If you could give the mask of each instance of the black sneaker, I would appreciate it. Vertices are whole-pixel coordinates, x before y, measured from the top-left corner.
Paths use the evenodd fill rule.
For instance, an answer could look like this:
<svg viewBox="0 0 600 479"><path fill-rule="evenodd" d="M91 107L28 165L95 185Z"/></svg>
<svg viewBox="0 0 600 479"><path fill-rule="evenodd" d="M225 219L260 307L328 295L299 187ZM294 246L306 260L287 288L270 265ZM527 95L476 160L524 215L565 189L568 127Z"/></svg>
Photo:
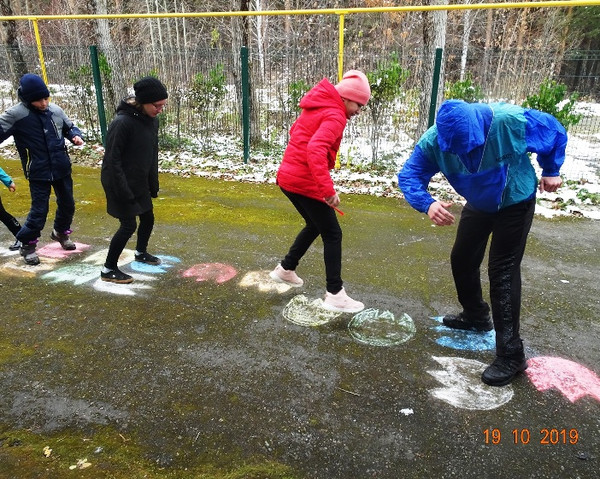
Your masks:
<svg viewBox="0 0 600 479"><path fill-rule="evenodd" d="M142 253L134 255L136 261L152 265L157 265L161 264L161 259L146 252L145 252Z"/></svg>
<svg viewBox="0 0 600 479"><path fill-rule="evenodd" d="M35 266L39 264L40 262L39 258L36 252L36 247L35 243L33 244L21 245L20 249L20 253L23 257L26 264Z"/></svg>
<svg viewBox="0 0 600 479"><path fill-rule="evenodd" d="M133 282L133 277L129 275L124 273L118 269L110 271L106 273L101 271L101 280L109 282L117 283L122 284L127 284Z"/></svg>
<svg viewBox="0 0 600 479"><path fill-rule="evenodd" d="M496 357L492 364L485 369L481 378L484 383L491 386L503 386L509 384L515 377L519 373L526 370L528 366L525 357L516 358Z"/></svg>
<svg viewBox="0 0 600 479"><path fill-rule="evenodd" d="M59 242L64 250L75 250L76 246L74 242L69 238L70 229L63 233L59 233L53 228L51 235L51 239Z"/></svg>
<svg viewBox="0 0 600 479"><path fill-rule="evenodd" d="M489 316L480 319L474 320L467 319L462 312L460 313L447 315L443 317L443 324L449 328L482 332L491 331L493 328L493 324Z"/></svg>
<svg viewBox="0 0 600 479"><path fill-rule="evenodd" d="M8 249L11 251L16 251L20 249L22 245L22 243L18 240L16 240Z"/></svg>

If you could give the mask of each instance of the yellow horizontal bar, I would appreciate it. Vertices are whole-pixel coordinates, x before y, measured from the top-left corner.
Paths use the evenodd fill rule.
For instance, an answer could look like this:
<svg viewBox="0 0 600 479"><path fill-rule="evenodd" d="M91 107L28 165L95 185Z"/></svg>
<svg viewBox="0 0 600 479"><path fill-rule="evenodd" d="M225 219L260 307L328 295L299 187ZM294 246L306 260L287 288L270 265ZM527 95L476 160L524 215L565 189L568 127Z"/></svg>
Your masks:
<svg viewBox="0 0 600 479"><path fill-rule="evenodd" d="M0 21L28 20L33 21L74 19L79 20L108 19L139 19L162 18L187 18L220 17L263 16L304 15L343 15L363 13L374 13L451 10L459 10L504 9L525 8L547 8L600 5L600 0L561 0L559 1L492 3L470 4L415 6L379 7L340 9L275 10L253 11L203 12L139 14L67 15L7 16L0 16Z"/></svg>

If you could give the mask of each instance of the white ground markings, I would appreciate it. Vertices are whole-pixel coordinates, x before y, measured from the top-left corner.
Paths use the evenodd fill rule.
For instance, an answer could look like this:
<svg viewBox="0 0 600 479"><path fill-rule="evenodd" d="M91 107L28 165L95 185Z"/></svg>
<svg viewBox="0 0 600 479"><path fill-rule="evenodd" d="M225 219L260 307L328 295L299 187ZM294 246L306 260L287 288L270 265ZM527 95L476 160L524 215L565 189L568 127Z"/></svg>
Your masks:
<svg viewBox="0 0 600 479"><path fill-rule="evenodd" d="M88 256L81 261L103 267L108 252L107 248ZM134 251L129 249L124 249L119 258L118 265L120 267L126 264L132 263L135 259Z"/></svg>
<svg viewBox="0 0 600 479"><path fill-rule="evenodd" d="M279 293L284 293L290 290L292 287L288 284L277 282L270 278L269 271L252 271L245 274L239 282L239 286L247 288L250 287L256 287L261 292L266 292L273 291Z"/></svg>
<svg viewBox="0 0 600 479"><path fill-rule="evenodd" d="M343 313L329 311L323 308L323 300L319 298L311 301L304 295L297 295L286 305L282 313L285 319L293 323L303 326L316 326L328 323L339 317Z"/></svg>
<svg viewBox="0 0 600 479"><path fill-rule="evenodd" d="M136 274L130 274L134 279L134 283L124 284L120 284L102 281L99 277L92 285L95 290L125 296L132 296L136 295L136 291L152 289L151 285L144 283L144 281L155 281L156 278L148 275Z"/></svg>
<svg viewBox="0 0 600 479"><path fill-rule="evenodd" d="M481 380L481 375L487 365L476 360L454 357L432 357L443 369L426 371L444 386L430 391L433 396L457 408L472 410L490 410L495 409L510 401L514 394L513 386L496 387L485 385Z"/></svg>
<svg viewBox="0 0 600 479"><path fill-rule="evenodd" d="M408 314L404 313L397 319L391 311L381 311L377 309L369 308L355 315L349 323L348 328L351 336L359 342L375 346L391 346L401 344L411 339L416 334L416 330L413 320Z"/></svg>
<svg viewBox="0 0 600 479"><path fill-rule="evenodd" d="M41 278L54 283L64 282L79 285L90 283L95 290L120 295L134 296L137 291L152 289L150 283L157 280L156 276L138 273L133 273L130 275L134 278L134 282L129 284L119 284L102 281L100 278L100 269L104 263L108 250L104 249L82 259L80 263L69 264L62 267L57 268L54 262L51 270L41 275ZM118 266L122 266L132 262L134 259L134 251L125 249L119 259Z"/></svg>

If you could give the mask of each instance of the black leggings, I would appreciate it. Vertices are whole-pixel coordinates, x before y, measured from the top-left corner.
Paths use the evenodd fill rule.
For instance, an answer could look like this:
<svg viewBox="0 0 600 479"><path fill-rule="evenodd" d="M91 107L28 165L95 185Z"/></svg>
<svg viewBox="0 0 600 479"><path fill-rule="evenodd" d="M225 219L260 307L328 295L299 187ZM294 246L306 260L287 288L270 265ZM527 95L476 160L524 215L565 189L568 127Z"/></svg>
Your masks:
<svg viewBox="0 0 600 479"><path fill-rule="evenodd" d="M136 221L136 217L129 217L125 218L119 218L120 226L111 241L104 267L111 269L116 269L119 258L129 240L136 230L137 226ZM149 240L153 229L154 221L153 209L139 215L139 227L137 237L136 250L139 252L146 252Z"/></svg>
<svg viewBox="0 0 600 479"><path fill-rule="evenodd" d="M300 231L286 256L281 262L282 267L287 270L295 270L300 260L317 237L321 235L324 248L324 259L326 275L326 290L334 295L341 290L343 283L341 277L342 237L342 231L334 210L325 203L299 194L292 193L282 189L285 194L306 222L305 227Z"/></svg>
<svg viewBox="0 0 600 479"><path fill-rule="evenodd" d="M21 226L18 220L9 213L7 212L2 203L0 198L0 221L9 229L12 234L16 236L16 234L21 230Z"/></svg>

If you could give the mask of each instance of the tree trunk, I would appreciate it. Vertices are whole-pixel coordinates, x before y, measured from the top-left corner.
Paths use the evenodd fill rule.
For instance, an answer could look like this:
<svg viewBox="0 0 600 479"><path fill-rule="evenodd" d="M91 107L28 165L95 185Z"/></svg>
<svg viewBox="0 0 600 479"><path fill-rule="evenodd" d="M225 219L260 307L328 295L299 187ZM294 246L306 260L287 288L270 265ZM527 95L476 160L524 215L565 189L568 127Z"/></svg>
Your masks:
<svg viewBox="0 0 600 479"><path fill-rule="evenodd" d="M435 57L435 52L437 48L443 48L445 44L447 17L447 11L436 11L434 12L424 12L423 17L423 43L424 47L422 72L420 76L420 88L421 94L419 110L419 120L417 128L417 139L428 129L429 111L431 99ZM444 75L443 60L440 72L438 95L436 101L436 110L443 96ZM449 0L430 0L429 5L447 5Z"/></svg>
<svg viewBox="0 0 600 479"><path fill-rule="evenodd" d="M120 99L127 95L127 86L124 79L123 73L125 70L118 51L115 47L111 37L109 23L107 19L98 19L96 22L96 28L101 52L105 55L107 62L111 69L111 73L108 79L107 90L108 101L114 111L118 105ZM97 14L104 15L108 13L107 4L107 0L91 0L90 4L94 6Z"/></svg>
<svg viewBox="0 0 600 479"><path fill-rule="evenodd" d="M6 46L9 66L13 85L17 87L20 79L28 70L19 45L17 27L16 21L2 21L2 31L4 35L4 42ZM14 16L10 0L0 0L0 14L3 16Z"/></svg>

